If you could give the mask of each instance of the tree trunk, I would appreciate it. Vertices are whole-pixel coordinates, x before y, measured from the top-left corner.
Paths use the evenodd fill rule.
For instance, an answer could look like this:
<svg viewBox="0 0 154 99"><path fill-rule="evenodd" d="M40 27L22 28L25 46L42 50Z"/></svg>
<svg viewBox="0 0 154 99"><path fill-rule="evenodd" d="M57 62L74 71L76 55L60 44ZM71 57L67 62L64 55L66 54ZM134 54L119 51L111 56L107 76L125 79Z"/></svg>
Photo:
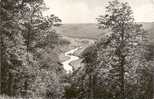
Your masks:
<svg viewBox="0 0 154 99"><path fill-rule="evenodd" d="M29 56L30 46L30 40L31 28L32 20L32 16L30 19L30 23L28 27L27 38L27 43L26 41L27 45L26 43L27 51L27 62L29 66L30 64ZM27 78L29 77L26 77L26 79L24 83L24 92L25 90L24 94L26 97L27 94L28 86L27 82L28 84Z"/></svg>
<svg viewBox="0 0 154 99"><path fill-rule="evenodd" d="M0 28L0 35L1 33L0 38L1 39L0 46L0 95L1 93L1 83L2 79L1 74L1 70L3 58L3 53L2 55L3 50L2 52L3 48L2 50L3 46L3 41L2 32Z"/></svg>
<svg viewBox="0 0 154 99"><path fill-rule="evenodd" d="M120 72L120 89L121 89L120 93L120 97L121 99L125 99L125 88L124 83L125 85L124 80L124 72L125 74L124 67L124 59L123 57L121 61Z"/></svg>
<svg viewBox="0 0 154 99"><path fill-rule="evenodd" d="M124 27L124 23L122 23L121 30L122 28L121 33L121 40L119 48L120 50L119 56L120 60L120 97L121 99L125 99L125 84L124 79L125 81L124 77L125 71L124 67L125 63L125 56L122 54L124 54L123 50L125 46L124 41L124 33L125 35Z"/></svg>
<svg viewBox="0 0 154 99"><path fill-rule="evenodd" d="M8 84L8 95L10 96L14 96L13 93L13 77L11 73L9 73Z"/></svg>
<svg viewBox="0 0 154 99"><path fill-rule="evenodd" d="M91 72L89 75L89 92L88 99L94 99L94 91L93 88L94 90L93 85L93 74Z"/></svg>
<svg viewBox="0 0 154 99"><path fill-rule="evenodd" d="M154 99L154 72L153 72L152 85L152 93L153 95L152 94L153 98L151 99Z"/></svg>

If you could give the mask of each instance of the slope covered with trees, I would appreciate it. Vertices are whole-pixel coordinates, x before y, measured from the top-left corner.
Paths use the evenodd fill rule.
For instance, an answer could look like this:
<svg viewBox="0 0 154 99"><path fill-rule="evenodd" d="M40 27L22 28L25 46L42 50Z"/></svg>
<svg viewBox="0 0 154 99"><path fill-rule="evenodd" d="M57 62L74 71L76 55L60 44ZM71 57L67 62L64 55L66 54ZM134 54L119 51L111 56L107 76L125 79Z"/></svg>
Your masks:
<svg viewBox="0 0 154 99"><path fill-rule="evenodd" d="M57 54L53 50L59 43L59 39L57 34L53 27L60 25L61 20L56 16L52 15L45 17L42 15L42 11L47 9L43 0L1 0L0 3L0 32L0 70L0 94L3 95L13 96L32 97L34 96L48 98L60 98L63 92L63 88L61 80L62 74L64 73Z"/></svg>
<svg viewBox="0 0 154 99"><path fill-rule="evenodd" d="M0 0L0 95L5 95L9 97L22 97L28 99L36 98L47 99L153 99L153 95L154 91L153 86L153 70L154 46L149 43L147 33L144 29L141 24L134 22L133 13L128 3L123 3L116 0L109 2L106 8L106 13L97 18L98 24L100 30L95 32L105 32L104 33L101 38L91 45L86 48L82 53L81 57L83 65L70 74L66 74L58 57L59 47L61 47L65 44L70 44L67 40L59 38L55 28L61 25L61 20L54 15L47 16L43 16L42 12L47 9L43 0ZM89 26L83 30L87 33L82 37L87 37L88 32L86 31L93 26ZM71 34L73 28L76 34L79 29L74 26L70 30ZM89 36L96 40L93 33L96 30L93 30ZM82 35L78 35L79 39ZM101 36L98 33L97 36Z"/></svg>
<svg viewBox="0 0 154 99"><path fill-rule="evenodd" d="M110 31L103 35L103 37L99 40L92 46L88 47L82 54L83 62L85 65L78 70L73 76L71 81L73 85L69 87L75 94L67 94L71 97L76 97L79 99L136 99L153 99L153 60L152 51L153 47L149 47L149 42L147 38L147 34L142 25L138 24L134 22L133 13L128 3L123 3L115 0L108 3L108 6L106 6L106 13L97 18L98 24L100 29L109 29Z"/></svg>

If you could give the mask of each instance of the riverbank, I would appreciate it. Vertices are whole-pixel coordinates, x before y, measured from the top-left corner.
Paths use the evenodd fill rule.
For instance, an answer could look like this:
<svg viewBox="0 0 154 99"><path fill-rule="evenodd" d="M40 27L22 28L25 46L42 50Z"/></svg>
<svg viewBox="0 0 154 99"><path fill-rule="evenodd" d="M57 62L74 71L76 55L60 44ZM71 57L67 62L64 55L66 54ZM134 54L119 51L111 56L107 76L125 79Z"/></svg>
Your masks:
<svg viewBox="0 0 154 99"><path fill-rule="evenodd" d="M86 48L90 45L94 43L94 40L88 39L73 38L69 37L63 36L63 39L65 39L69 41L70 43L71 44L62 47L62 51L60 55L59 54L59 58L63 65L67 65L63 67L65 68L64 69L67 71L69 71L71 69L76 70L76 69L84 64L81 63L82 59L80 59L81 54L84 50ZM70 55L67 54L69 53ZM74 56L74 60L73 58ZM71 65L71 68L70 67ZM69 68L66 68L67 67Z"/></svg>
<svg viewBox="0 0 154 99"><path fill-rule="evenodd" d="M79 59L79 57L73 55L73 53L79 49L80 48L76 48L74 49L73 49L65 53L65 56L68 57L69 57L69 59L63 62L62 61L63 66L67 73L72 73L73 71L73 67L69 64L73 61L75 61Z"/></svg>
<svg viewBox="0 0 154 99"><path fill-rule="evenodd" d="M92 43L94 43L94 40L88 39L73 38L64 36L62 36L62 38L67 40L71 43L69 45L61 46L60 45L60 50L59 54L60 52L59 57L60 61L63 62L69 59L69 57L65 56L64 52L65 54L66 52L76 48L80 48L72 54L76 55L74 56L80 56L81 52L88 46Z"/></svg>

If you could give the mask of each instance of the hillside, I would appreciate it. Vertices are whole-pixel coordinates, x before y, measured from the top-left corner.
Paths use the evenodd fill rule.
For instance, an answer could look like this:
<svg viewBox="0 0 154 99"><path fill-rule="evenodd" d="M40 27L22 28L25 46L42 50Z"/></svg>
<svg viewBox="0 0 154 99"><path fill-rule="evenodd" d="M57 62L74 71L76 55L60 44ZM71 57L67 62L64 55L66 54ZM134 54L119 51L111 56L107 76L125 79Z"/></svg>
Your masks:
<svg viewBox="0 0 154 99"><path fill-rule="evenodd" d="M150 42L154 43L154 22L149 23L151 22L143 22L139 24L142 24L145 30L148 31L149 35L148 38L149 36Z"/></svg>
<svg viewBox="0 0 154 99"><path fill-rule="evenodd" d="M100 35L104 33L104 31L98 29L96 24L63 24L63 25L59 27L56 29L58 34L61 34L62 35L71 37L76 38L76 37L79 38L93 39L97 39Z"/></svg>
<svg viewBox="0 0 154 99"><path fill-rule="evenodd" d="M58 34L71 37L76 38L84 38L93 39L97 39L106 32L107 32L107 30L103 30L105 31L98 29L96 24L63 24L63 25L59 27L56 29ZM145 29L146 30L149 32L150 36L149 35L150 40L154 42L153 37L154 39L154 22L141 22L138 24L143 24L143 26Z"/></svg>

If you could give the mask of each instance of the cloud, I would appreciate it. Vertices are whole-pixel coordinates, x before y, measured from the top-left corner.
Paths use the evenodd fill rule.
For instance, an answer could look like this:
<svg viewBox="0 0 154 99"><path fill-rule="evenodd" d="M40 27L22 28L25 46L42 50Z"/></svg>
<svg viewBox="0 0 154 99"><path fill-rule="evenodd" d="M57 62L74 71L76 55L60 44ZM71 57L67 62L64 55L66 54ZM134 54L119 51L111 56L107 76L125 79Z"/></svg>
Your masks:
<svg viewBox="0 0 154 99"><path fill-rule="evenodd" d="M45 0L45 1L47 5L50 9L50 10L45 12L46 16L48 14L54 14L62 19L64 23L92 23L96 22L96 18L100 15L102 15L104 14L105 6L109 0ZM133 9L134 13L134 14L136 21L154 21L154 5L152 5L151 0L119 0L125 2L129 2Z"/></svg>
<svg viewBox="0 0 154 99"><path fill-rule="evenodd" d="M136 21L141 22L149 22L153 21L154 23L154 5L152 4L145 4L147 5L143 5L136 8L134 8L134 16Z"/></svg>
<svg viewBox="0 0 154 99"><path fill-rule="evenodd" d="M92 8L90 7L89 6L86 2L74 2L70 0L46 0L46 4L50 9L51 10L47 11L44 13L45 15L54 14L57 16L58 16L62 19L64 23L93 23L95 22L95 18L99 15L97 14L100 13L103 8L99 7Z"/></svg>

